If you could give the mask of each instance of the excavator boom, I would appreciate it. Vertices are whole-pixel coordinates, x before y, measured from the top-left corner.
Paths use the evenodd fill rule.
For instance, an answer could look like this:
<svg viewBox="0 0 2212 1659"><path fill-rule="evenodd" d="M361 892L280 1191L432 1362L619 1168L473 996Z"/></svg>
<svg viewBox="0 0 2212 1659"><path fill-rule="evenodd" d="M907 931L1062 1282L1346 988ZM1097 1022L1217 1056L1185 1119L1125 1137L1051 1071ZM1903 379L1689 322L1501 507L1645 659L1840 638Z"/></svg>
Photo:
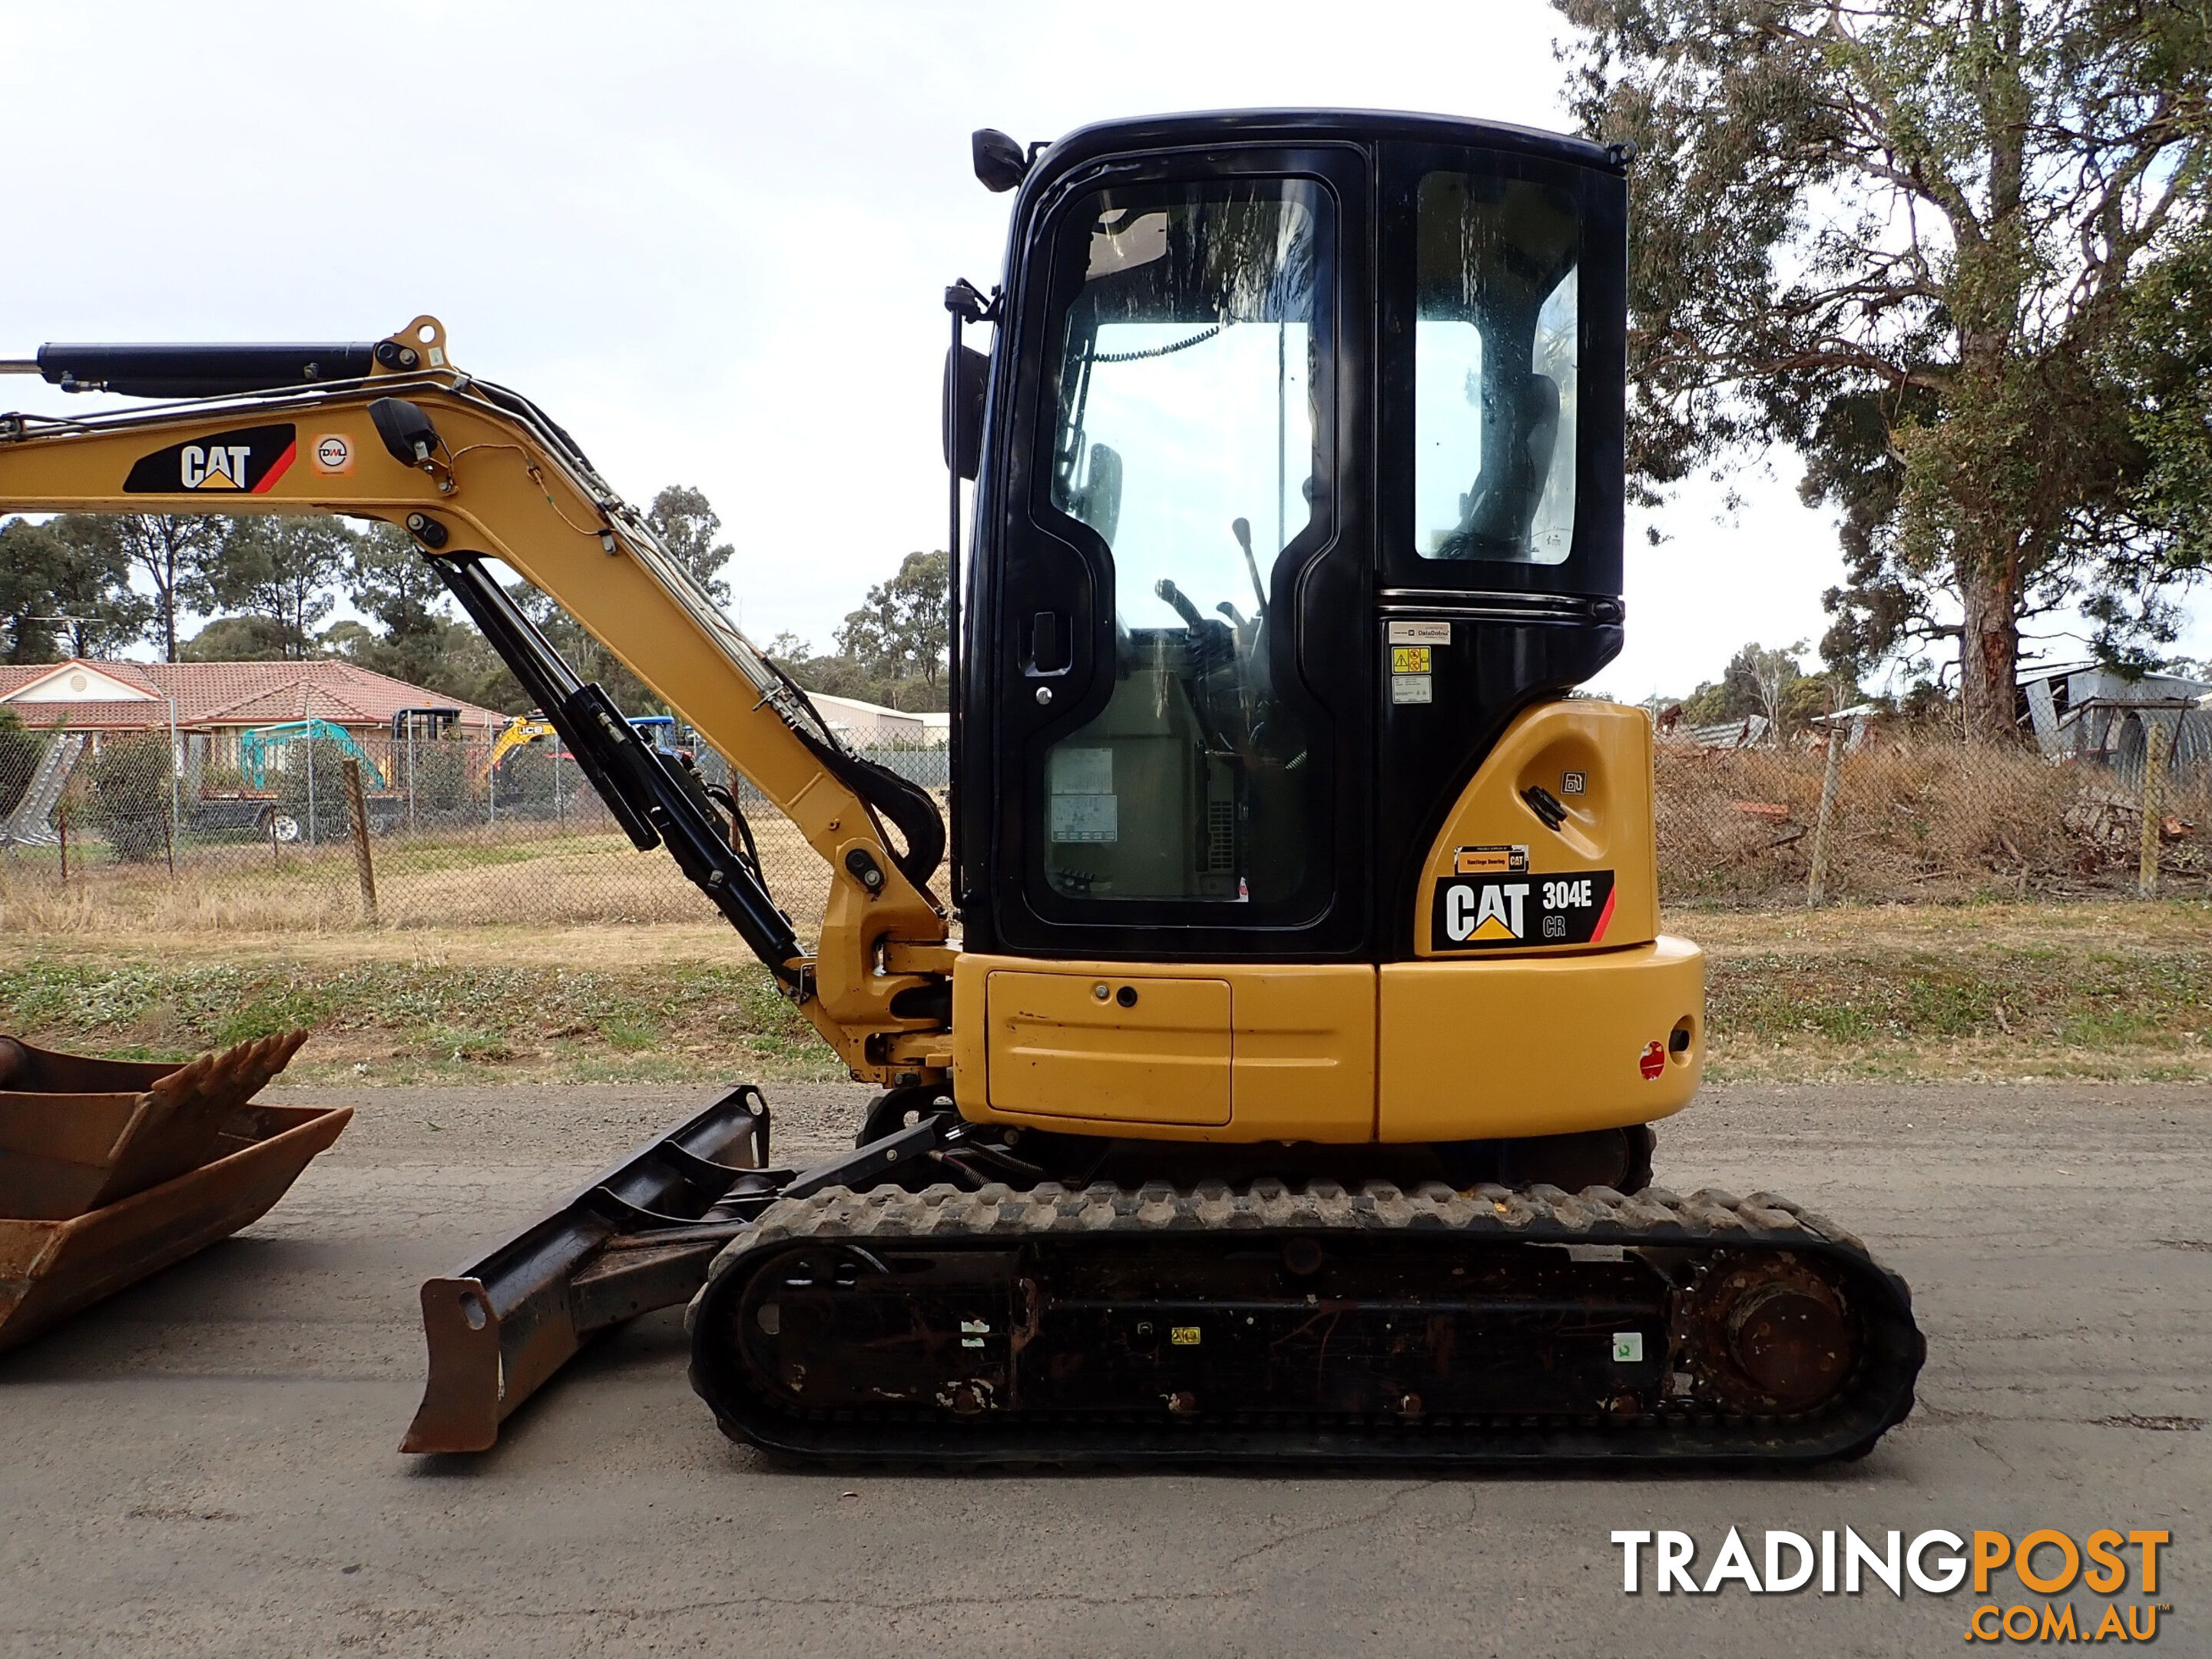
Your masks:
<svg viewBox="0 0 2212 1659"><path fill-rule="evenodd" d="M951 964L945 912L927 885L945 845L933 802L903 780L846 751L801 692L725 617L636 510L611 489L570 436L526 398L453 368L437 320L425 316L380 343L333 346L54 346L39 354L39 372L64 388L186 397L184 402L83 419L0 415L0 510L261 514L330 513L384 520L408 534L566 741L638 847L662 844L732 924L858 1077L896 1087L940 1079L949 1058L942 982ZM496 580L486 561L502 562L575 617L795 824L835 872L819 946L808 953L703 793L677 761L639 740L604 691L579 680Z"/></svg>

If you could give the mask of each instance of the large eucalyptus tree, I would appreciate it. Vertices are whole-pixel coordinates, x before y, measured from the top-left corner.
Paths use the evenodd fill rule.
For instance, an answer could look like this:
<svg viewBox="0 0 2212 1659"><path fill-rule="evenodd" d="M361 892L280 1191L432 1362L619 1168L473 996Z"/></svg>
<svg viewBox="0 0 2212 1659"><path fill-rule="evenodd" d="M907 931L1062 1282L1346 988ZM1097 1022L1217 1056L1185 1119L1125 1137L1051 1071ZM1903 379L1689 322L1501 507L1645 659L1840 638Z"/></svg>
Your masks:
<svg viewBox="0 0 2212 1659"><path fill-rule="evenodd" d="M2176 354L2202 349L2203 330L2173 326L2173 306L2203 307L2201 291L2178 276L2203 258L2212 14L2195 0L1554 0L1583 33L1573 46L1578 117L1594 136L1636 142L1632 467L1649 488L1664 485L1745 444L1787 442L1807 457L1804 496L1842 509L1849 580L1830 593L1826 655L1850 666L1955 640L1966 729L1983 738L2010 733L2022 629L2069 607L2092 617L2109 656L2172 637L2173 591L2203 563L2203 512L2175 495L2205 446L2205 388Z"/></svg>

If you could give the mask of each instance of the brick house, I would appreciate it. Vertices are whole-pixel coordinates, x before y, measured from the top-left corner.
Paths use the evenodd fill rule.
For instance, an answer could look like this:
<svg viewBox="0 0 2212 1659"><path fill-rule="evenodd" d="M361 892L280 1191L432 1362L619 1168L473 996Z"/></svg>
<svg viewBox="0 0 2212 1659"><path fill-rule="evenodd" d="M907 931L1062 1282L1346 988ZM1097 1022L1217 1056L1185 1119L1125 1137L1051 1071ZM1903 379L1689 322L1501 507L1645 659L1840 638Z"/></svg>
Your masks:
<svg viewBox="0 0 2212 1659"><path fill-rule="evenodd" d="M362 750L382 765L407 723L394 717L413 714L422 731L435 726L487 741L507 723L504 714L341 661L176 663L74 659L56 665L0 665L0 707L15 714L27 729L82 735L95 755L103 740L152 732L170 737L175 767L195 794L209 774L235 779L240 765L240 739L248 732L313 720L339 726ZM281 769L281 750L270 763Z"/></svg>

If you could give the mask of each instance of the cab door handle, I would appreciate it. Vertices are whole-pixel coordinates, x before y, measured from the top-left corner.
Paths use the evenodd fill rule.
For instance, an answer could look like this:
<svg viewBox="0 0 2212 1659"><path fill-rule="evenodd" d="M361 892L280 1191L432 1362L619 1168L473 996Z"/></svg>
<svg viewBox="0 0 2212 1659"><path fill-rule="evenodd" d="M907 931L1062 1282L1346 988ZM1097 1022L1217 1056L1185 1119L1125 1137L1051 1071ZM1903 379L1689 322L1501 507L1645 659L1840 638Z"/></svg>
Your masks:
<svg viewBox="0 0 2212 1659"><path fill-rule="evenodd" d="M1037 611L1031 617L1025 654L1024 672L1033 676L1064 674L1071 665L1073 635L1066 613L1054 611Z"/></svg>

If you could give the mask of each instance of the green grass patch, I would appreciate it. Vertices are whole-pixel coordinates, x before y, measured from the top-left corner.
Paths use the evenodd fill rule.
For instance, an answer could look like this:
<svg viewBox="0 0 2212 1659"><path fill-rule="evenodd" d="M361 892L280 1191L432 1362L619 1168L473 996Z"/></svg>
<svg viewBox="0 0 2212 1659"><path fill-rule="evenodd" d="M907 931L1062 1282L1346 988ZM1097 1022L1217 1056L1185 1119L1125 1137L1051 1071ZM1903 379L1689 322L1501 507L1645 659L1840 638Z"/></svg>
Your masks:
<svg viewBox="0 0 2212 1659"><path fill-rule="evenodd" d="M0 969L0 1028L39 1044L162 1060L302 1026L316 1035L295 1066L306 1075L358 1073L393 1081L396 1068L415 1077L490 1067L567 1075L653 1078L732 1069L785 1078L842 1075L827 1048L760 968L692 963L614 971L380 963L333 966L295 963L103 964L36 957Z"/></svg>
<svg viewBox="0 0 2212 1659"><path fill-rule="evenodd" d="M2212 950L2070 951L2039 944L2014 948L1966 944L1950 951L1721 951L1711 958L1707 1006L1717 1076L1771 1071L1777 1054L1869 1075L1951 1074L1963 1066L2039 1075L2139 1075L2147 1068L2199 1078L2212 1067L2187 1061L2198 1054L2212 1062ZM2179 1063L2161 1066L2152 1057L2162 1051Z"/></svg>
<svg viewBox="0 0 2212 1659"><path fill-rule="evenodd" d="M129 1058L166 1059L300 1026L315 1034L293 1067L296 1076L392 1083L495 1077L675 1082L711 1078L834 1079L842 1069L763 969L694 958L597 969L489 961L193 957L148 946L120 958L22 955L0 967L0 1029L46 1045ZM1771 929L1711 949L1708 1007L1712 1076L1894 1079L2033 1075L2121 1080L2212 1078L2212 926L2145 935L2032 933L2016 925L1996 941L1966 926L1885 939L1848 934L1822 945L1790 934L1802 919L1778 916Z"/></svg>

